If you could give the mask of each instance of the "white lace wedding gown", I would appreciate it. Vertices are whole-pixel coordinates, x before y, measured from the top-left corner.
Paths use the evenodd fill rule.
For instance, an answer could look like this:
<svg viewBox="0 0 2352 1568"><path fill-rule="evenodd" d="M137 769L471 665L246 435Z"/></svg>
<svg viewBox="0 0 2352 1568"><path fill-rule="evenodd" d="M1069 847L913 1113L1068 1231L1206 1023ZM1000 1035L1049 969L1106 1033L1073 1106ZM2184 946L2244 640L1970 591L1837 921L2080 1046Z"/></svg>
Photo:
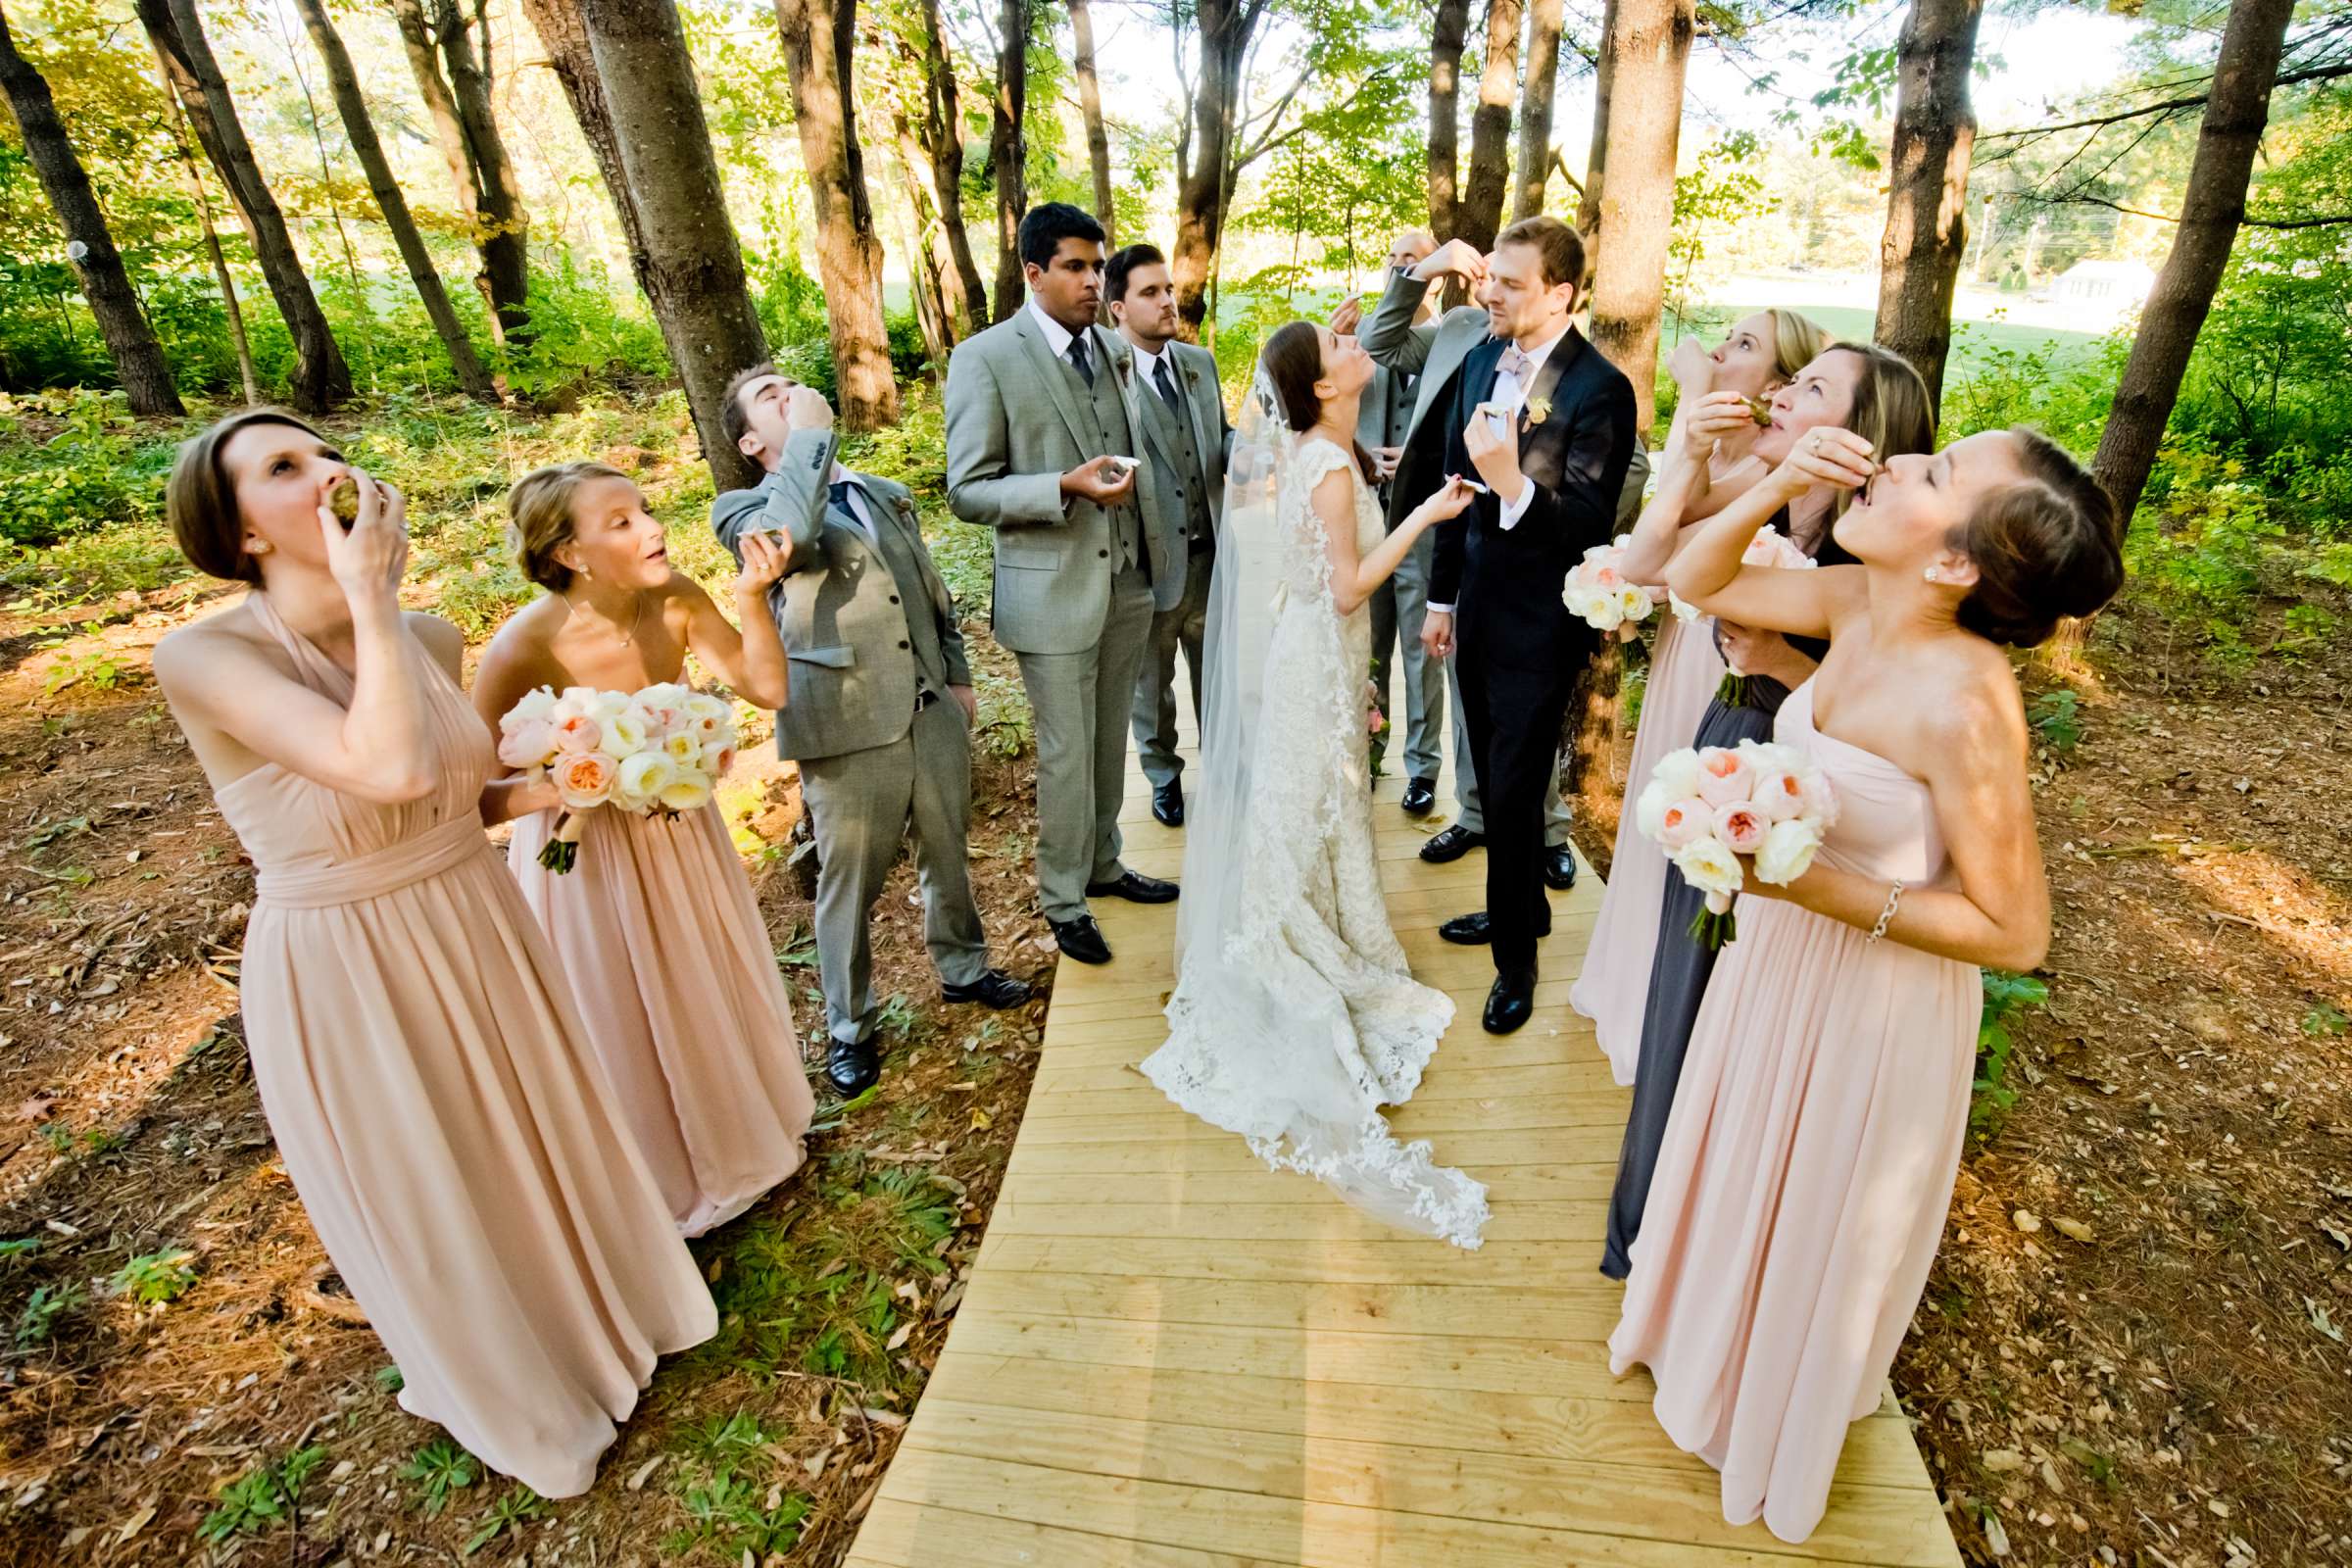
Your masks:
<svg viewBox="0 0 2352 1568"><path fill-rule="evenodd" d="M1185 902L1221 881L1229 891L1214 933L1196 935L1181 952L1177 987L1166 1009L1172 1036L1141 1068L1179 1106L1244 1138L1270 1165L1313 1175L1384 1221L1474 1249L1488 1214L1484 1185L1433 1161L1429 1143L1399 1144L1379 1109L1410 1099L1454 1010L1450 998L1414 980L1388 917L1374 851L1364 701L1371 647L1368 609L1342 617L1333 600L1323 526L1308 500L1316 484L1336 467L1351 473L1358 552L1376 549L1385 534L1374 497L1348 454L1321 438L1285 438L1265 560L1279 578L1264 638L1262 695L1241 744L1248 752L1235 823L1215 857L1236 862L1201 866L1202 837L1188 844ZM1236 810L1238 803L1198 798L1192 817ZM1203 774L1217 778L1216 758L1204 755Z"/></svg>

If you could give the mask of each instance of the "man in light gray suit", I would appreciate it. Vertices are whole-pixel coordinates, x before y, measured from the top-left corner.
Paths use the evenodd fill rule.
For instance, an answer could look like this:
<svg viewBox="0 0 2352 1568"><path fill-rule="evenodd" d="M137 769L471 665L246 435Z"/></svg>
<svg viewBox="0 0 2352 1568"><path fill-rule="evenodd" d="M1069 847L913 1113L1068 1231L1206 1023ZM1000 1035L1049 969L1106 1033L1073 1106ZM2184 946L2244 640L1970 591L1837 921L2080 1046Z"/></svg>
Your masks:
<svg viewBox="0 0 2352 1568"><path fill-rule="evenodd" d="M1171 828L1185 822L1173 676L1180 647L1189 669L1196 720L1200 713L1205 635L1216 536L1221 519L1231 429L1224 410L1214 356L1200 347L1176 341L1180 321L1170 270L1162 252L1150 244L1123 248L1107 262L1104 284L1109 314L1134 358L1136 379L1150 395L1141 397L1143 446L1160 481L1159 494L1179 515L1187 558L1184 594L1174 609L1155 612L1130 720L1144 771L1153 790L1153 815Z"/></svg>
<svg viewBox="0 0 2352 1568"><path fill-rule="evenodd" d="M1389 733L1403 733L1406 781L1399 807L1415 818L1431 811L1442 762L1446 706L1445 662L1428 657L1420 642L1436 535L1431 531L1420 538L1371 599L1372 652L1371 681L1392 727L1370 745L1376 767L1384 757ZM1378 495L1386 512L1397 461L1410 428L1417 398L1418 376L1381 366L1360 397L1357 440L1374 459L1383 479ZM1412 230L1398 236L1391 249L1388 276L1410 269L1436 250L1436 242L1426 231ZM1362 301L1353 298L1344 303L1330 324L1337 334L1357 335L1362 327ZM1402 672L1402 710L1391 702L1389 672L1393 654ZM1435 322L1438 301L1427 297L1414 324ZM1389 511L1392 524L1402 514Z"/></svg>
<svg viewBox="0 0 2352 1568"><path fill-rule="evenodd" d="M1117 820L1124 792L1127 722L1154 611L1173 610L1184 598L1188 568L1179 514L1161 501L1158 473L1139 453L1143 420L1131 353L1121 338L1097 324L1105 264L1101 224L1076 207L1052 202L1030 210L1020 223L1018 245L1030 293L1026 307L956 347L951 358L945 396L948 498L957 516L996 530L993 627L998 641L1016 655L1035 720L1038 755L1038 876L1042 906L1063 955L1099 964L1112 956L1087 902L1105 895L1152 905L1175 900L1176 886L1124 868Z"/></svg>
<svg viewBox="0 0 2352 1568"><path fill-rule="evenodd" d="M1485 276L1485 257L1459 239L1447 242L1408 270L1396 272L1358 339L1377 364L1419 376L1415 406L1405 430L1408 440L1429 414L1435 398L1466 357L1490 336L1488 312L1477 304L1458 307L1433 322L1423 319L1427 295L1446 276L1457 276L1474 285ZM1420 858L1433 863L1446 863L1485 844L1484 818L1473 769L1466 765L1471 750L1461 710L1458 677L1448 661L1447 679L1454 710L1453 739L1459 814L1455 822L1423 844ZM1576 876L1567 804L1559 797L1556 770L1545 805L1544 879L1554 890L1572 887ZM1649 467L1641 442L1637 439L1619 509L1621 530L1637 515ZM1396 486L1389 501L1391 524L1426 497Z"/></svg>
<svg viewBox="0 0 2352 1568"><path fill-rule="evenodd" d="M845 1097L863 1091L880 1073L867 919L911 820L928 947L948 1001L1009 1008L1029 999L1031 987L988 965L985 935L969 882L966 844L971 791L969 726L977 705L954 604L921 537L911 498L901 485L840 466L832 412L821 396L762 364L733 376L721 409L724 429L766 475L756 488L722 493L711 506L714 531L739 560L746 534L768 529L790 536L791 560L769 596L790 667L790 702L777 715L778 753L798 763L819 858L815 926L829 1038L827 1076Z"/></svg>

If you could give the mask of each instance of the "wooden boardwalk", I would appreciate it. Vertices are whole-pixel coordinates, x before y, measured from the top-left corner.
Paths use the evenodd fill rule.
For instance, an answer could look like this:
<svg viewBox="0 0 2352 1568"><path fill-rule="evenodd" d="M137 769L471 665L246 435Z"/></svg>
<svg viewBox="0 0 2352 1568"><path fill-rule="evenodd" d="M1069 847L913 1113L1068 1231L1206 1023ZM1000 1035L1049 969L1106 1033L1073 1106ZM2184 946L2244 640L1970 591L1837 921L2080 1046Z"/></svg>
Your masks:
<svg viewBox="0 0 2352 1568"><path fill-rule="evenodd" d="M1487 951L1442 944L1436 925L1483 903L1483 856L1433 868L1415 855L1451 804L1418 825L1397 811L1394 777L1374 809L1390 909L1417 975L1453 996L1458 1015L1415 1100L1392 1121L1489 1184L1493 1218L1475 1253L1370 1223L1306 1177L1269 1171L1236 1139L1180 1112L1132 1067L1166 1037L1160 1010L1173 984L1173 912L1103 901L1095 907L1117 958L1104 968L1060 965L1029 1105L957 1320L847 1562L862 1568L1356 1568L1787 1567L1794 1560L1938 1567L1961 1561L1920 1455L1892 1396L1849 1437L1826 1519L1803 1547L1722 1520L1715 1473L1670 1445L1651 1418L1647 1375L1612 1379L1604 1349L1620 1293L1595 1267L1628 1093L1614 1086L1587 1024L1565 1005L1601 893L1590 872L1555 903L1534 1021L1507 1041L1485 1036L1477 1021L1492 971ZM1183 837L1150 818L1148 786L1130 766L1127 861L1152 875L1178 875Z"/></svg>

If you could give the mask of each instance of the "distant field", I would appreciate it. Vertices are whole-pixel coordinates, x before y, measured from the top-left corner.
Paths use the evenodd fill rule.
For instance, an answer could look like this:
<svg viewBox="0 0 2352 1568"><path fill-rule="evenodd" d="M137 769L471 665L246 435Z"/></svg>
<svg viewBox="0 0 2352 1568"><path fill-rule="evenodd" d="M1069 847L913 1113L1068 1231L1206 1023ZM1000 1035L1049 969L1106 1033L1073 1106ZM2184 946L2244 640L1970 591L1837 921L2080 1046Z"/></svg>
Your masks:
<svg viewBox="0 0 2352 1568"><path fill-rule="evenodd" d="M1955 321L1954 368L1964 370L1973 367L1984 352L1995 348L2016 350L2033 349L2053 341L2060 346L2059 361L2089 350L2099 335L1999 321ZM1815 305L1802 307L1806 314L1840 338L1867 338L1874 328L1874 310ZM1771 300L1753 302L1709 302L1705 308L1708 320L1687 324L1681 333L1675 333L1671 317L1666 323L1669 348L1683 336L1715 337L1721 329L1717 324L1765 308Z"/></svg>

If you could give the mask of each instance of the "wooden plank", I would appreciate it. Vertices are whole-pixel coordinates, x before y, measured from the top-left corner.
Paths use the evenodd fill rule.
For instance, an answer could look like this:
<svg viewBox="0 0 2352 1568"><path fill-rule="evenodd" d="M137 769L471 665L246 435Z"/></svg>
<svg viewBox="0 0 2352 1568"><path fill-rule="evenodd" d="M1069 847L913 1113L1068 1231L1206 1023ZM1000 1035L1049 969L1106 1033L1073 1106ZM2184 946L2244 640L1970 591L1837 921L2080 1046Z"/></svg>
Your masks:
<svg viewBox="0 0 2352 1568"><path fill-rule="evenodd" d="M1550 897L1555 928L1541 946L1537 1018L1516 1036L1494 1040L1478 1029L1492 956L1440 941L1435 926L1484 901L1481 856L1433 867L1417 852L1453 808L1417 822L1395 810L1401 778L1377 783L1373 840L1393 923L1416 973L1453 998L1457 1015L1413 1099L1391 1124L1489 1184L1494 1213L1484 1248L1466 1251L1376 1224L1307 1178L1270 1169L1238 1139L1178 1110L1133 1067L1165 1040L1176 908L1103 900L1095 911L1118 958L1107 967L1061 966L1024 1123L945 1351L847 1560L870 1568L1786 1568L1831 1560L1939 1568L1960 1561L1925 1466L1891 1393L1848 1436L1824 1526L1801 1547L1722 1519L1718 1478L1656 1427L1647 1373L1610 1374L1605 1344L1621 1295L1595 1268L1626 1104L1585 1022L1565 1005L1603 894L1596 877ZM1153 876L1181 875L1184 835L1149 819L1149 788L1131 771L1124 810L1127 864Z"/></svg>
<svg viewBox="0 0 2352 1568"><path fill-rule="evenodd" d="M1713 1548L1737 1545L1747 1533L1710 1512L1687 1507L1690 1479L1681 1454L1659 1464L1602 1463L1507 1450L1476 1453L1325 1435L1310 1438L1200 1426L1174 1404L1153 1420L973 1405L930 1392L933 1417L904 1442L915 1449L983 1459L1018 1451L1025 1465L1363 1509L1576 1531L1605 1525L1610 1535ZM1873 1561L1908 1568L1935 1568L1943 1561L1936 1536L1949 1534L1902 1489L1833 1483L1824 1519L1804 1544L1787 1547L1791 1557L1837 1562ZM1600 1408L1610 1428L1630 1413L1623 1405Z"/></svg>
<svg viewBox="0 0 2352 1568"><path fill-rule="evenodd" d="M1199 1550L1229 1552L1311 1568L1788 1568L1798 1559L1758 1530L1744 1547L1700 1547L1592 1532L1550 1530L1101 1476L910 1446L903 1449L884 1479L883 1496L895 1501L931 1504L1050 1526L1080 1528L1113 1520L1131 1538Z"/></svg>
<svg viewBox="0 0 2352 1568"><path fill-rule="evenodd" d="M1433 1394L1430 1390L1308 1380L1295 1375L1206 1375L1158 1368L1081 1366L1020 1358L971 1355L951 1357L927 1385L923 1398L1012 1412L1044 1412L1092 1421L1172 1421L1229 1432L1270 1435L1293 1441L1362 1440L1375 1433L1380 1443L1479 1454L1529 1454L1592 1465L1685 1470L1689 1460L1638 1402L1506 1392ZM1917 1491L1929 1485L1905 1422L1874 1416L1858 1424L1842 1455L1838 1478L1843 1484Z"/></svg>

